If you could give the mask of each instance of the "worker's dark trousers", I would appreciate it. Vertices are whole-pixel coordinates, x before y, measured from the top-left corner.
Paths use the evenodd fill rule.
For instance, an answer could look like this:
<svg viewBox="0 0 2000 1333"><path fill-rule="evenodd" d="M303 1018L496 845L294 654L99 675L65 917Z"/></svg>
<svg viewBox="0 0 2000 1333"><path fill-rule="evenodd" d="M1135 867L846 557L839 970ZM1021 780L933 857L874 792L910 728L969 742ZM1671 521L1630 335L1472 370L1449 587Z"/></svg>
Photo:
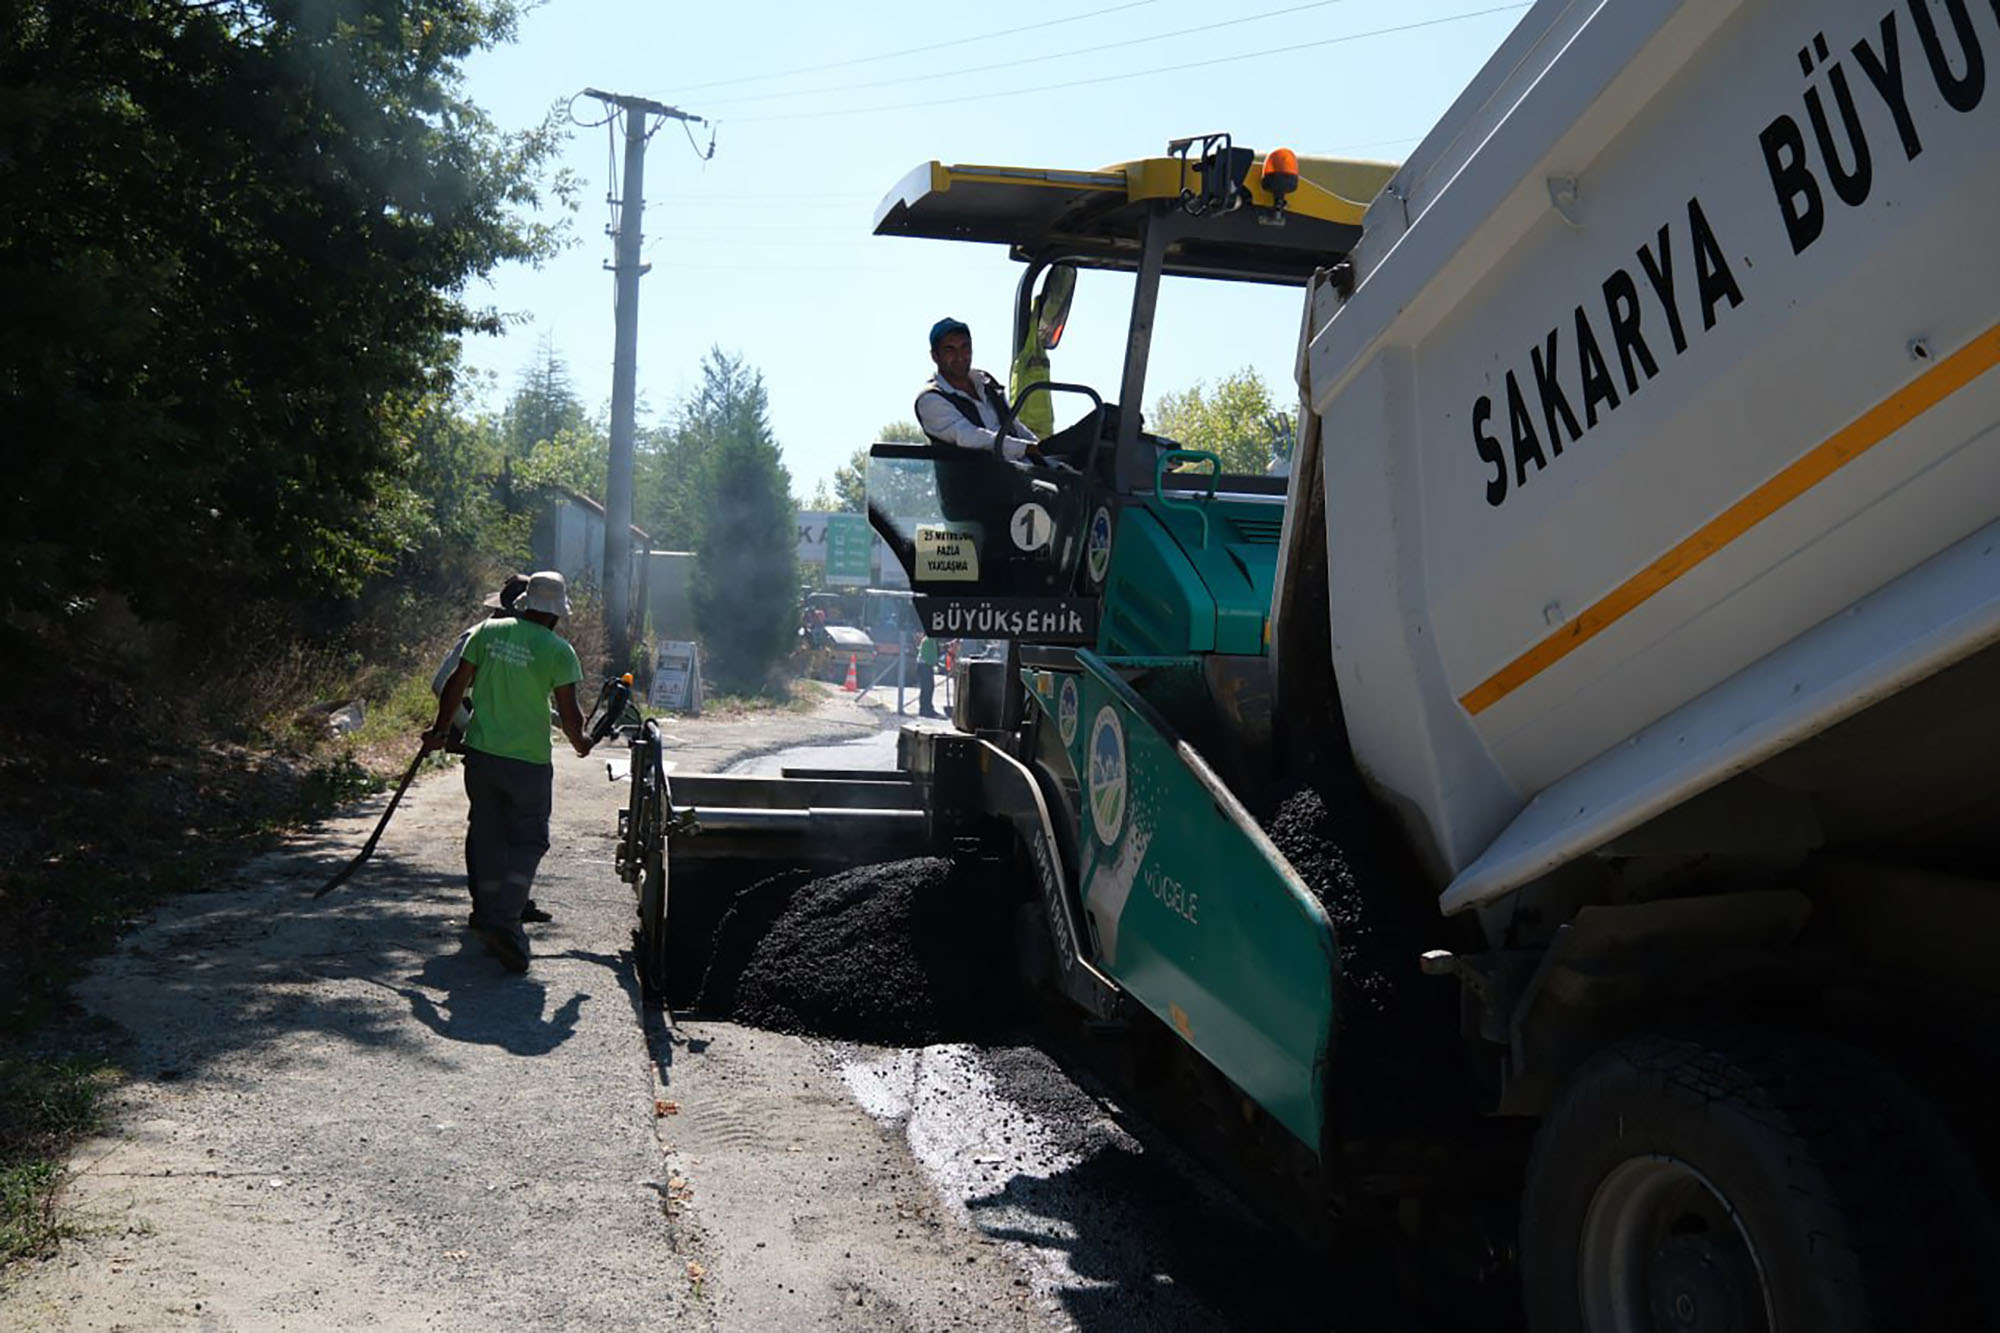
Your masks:
<svg viewBox="0 0 2000 1333"><path fill-rule="evenodd" d="M934 700L935 668L931 665L920 661L917 665L917 680L920 714L929 715L935 713Z"/></svg>
<svg viewBox="0 0 2000 1333"><path fill-rule="evenodd" d="M475 922L509 928L517 926L539 864L549 845L549 823L552 806L553 765L532 763L470 750L465 755L465 784L470 806L466 850Z"/></svg>

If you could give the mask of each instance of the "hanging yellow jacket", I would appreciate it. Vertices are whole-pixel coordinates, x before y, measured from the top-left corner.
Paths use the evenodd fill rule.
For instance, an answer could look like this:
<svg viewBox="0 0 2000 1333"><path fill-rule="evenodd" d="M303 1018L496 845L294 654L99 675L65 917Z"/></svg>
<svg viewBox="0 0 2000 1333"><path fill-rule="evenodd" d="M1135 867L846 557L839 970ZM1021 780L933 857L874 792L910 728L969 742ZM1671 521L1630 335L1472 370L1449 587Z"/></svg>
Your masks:
<svg viewBox="0 0 2000 1333"><path fill-rule="evenodd" d="M1028 384L1048 381L1050 377L1049 358L1031 332L1027 343L1015 358L1010 373L1010 397L1017 401ZM1052 394L1043 392L1036 394L1022 405L1018 420L1042 439L1054 433Z"/></svg>

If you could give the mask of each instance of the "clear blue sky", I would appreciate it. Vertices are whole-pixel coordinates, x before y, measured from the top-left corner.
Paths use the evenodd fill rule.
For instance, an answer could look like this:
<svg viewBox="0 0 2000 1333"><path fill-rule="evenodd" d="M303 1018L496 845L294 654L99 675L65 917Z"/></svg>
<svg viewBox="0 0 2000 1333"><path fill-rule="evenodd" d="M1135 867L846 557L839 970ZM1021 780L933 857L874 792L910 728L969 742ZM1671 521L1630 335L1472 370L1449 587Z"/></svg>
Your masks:
<svg viewBox="0 0 2000 1333"><path fill-rule="evenodd" d="M469 93L505 128L523 128L586 86L653 97L714 122L716 153L705 163L677 124L659 130L648 152L638 375L642 422L663 419L691 385L711 344L743 357L764 375L775 433L802 498L887 422L910 419L913 395L929 372L925 330L946 313L972 324L976 362L1004 381L1016 266L1000 247L870 236L875 206L911 168L928 161L1091 169L1162 152L1169 138L1226 130L1242 146L1395 161L1415 146L1527 7L1469 0L1245 0L1231 7L1191 0L1098 0L955 6L889 1L673 5L657 0L549 0L524 18L517 42L469 62ZM606 129L574 129L564 159L583 184L569 248L538 270L511 265L468 294L519 318L506 337L469 340L468 364L494 377L485 401L499 407L547 336L593 411L608 408L613 345L608 192L613 151ZM1286 403L1301 305L1296 291L1181 281L1163 291L1146 400L1253 365ZM1130 280L1084 273L1055 372L1115 392ZM598 119L599 103L578 100L578 118ZM687 127L706 150L709 126Z"/></svg>

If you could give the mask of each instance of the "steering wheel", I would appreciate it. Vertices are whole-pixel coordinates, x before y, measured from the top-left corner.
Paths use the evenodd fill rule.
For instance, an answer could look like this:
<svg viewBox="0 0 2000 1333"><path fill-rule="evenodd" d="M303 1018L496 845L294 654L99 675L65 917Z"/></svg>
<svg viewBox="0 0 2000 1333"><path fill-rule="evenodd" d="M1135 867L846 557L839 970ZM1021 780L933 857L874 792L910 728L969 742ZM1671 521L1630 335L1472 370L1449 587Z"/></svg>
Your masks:
<svg viewBox="0 0 2000 1333"><path fill-rule="evenodd" d="M1103 429L1104 405L1101 395L1087 385L1052 381L1037 381L1026 386L1012 403L1002 408L995 442L1006 439L1029 396L1037 392L1053 393L1059 391L1080 393L1091 400L1090 428L1088 436L1091 443L1084 470L1065 463L1060 466L1063 471L1084 471L1094 462ZM1023 460L1007 460L1024 471L1056 470L1057 461L1042 456L1038 450L1025 455Z"/></svg>

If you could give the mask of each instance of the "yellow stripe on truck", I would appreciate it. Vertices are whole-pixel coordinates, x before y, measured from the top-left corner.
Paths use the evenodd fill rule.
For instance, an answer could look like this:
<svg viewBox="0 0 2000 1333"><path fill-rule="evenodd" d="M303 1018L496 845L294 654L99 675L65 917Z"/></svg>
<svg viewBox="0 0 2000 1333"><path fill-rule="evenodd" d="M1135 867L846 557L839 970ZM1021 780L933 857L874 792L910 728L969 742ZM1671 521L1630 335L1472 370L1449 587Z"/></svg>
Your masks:
<svg viewBox="0 0 2000 1333"><path fill-rule="evenodd" d="M1551 635L1545 637L1458 700L1475 717L1570 654L1777 511L2000 363L2000 325L1996 325L1842 428L1678 543Z"/></svg>

